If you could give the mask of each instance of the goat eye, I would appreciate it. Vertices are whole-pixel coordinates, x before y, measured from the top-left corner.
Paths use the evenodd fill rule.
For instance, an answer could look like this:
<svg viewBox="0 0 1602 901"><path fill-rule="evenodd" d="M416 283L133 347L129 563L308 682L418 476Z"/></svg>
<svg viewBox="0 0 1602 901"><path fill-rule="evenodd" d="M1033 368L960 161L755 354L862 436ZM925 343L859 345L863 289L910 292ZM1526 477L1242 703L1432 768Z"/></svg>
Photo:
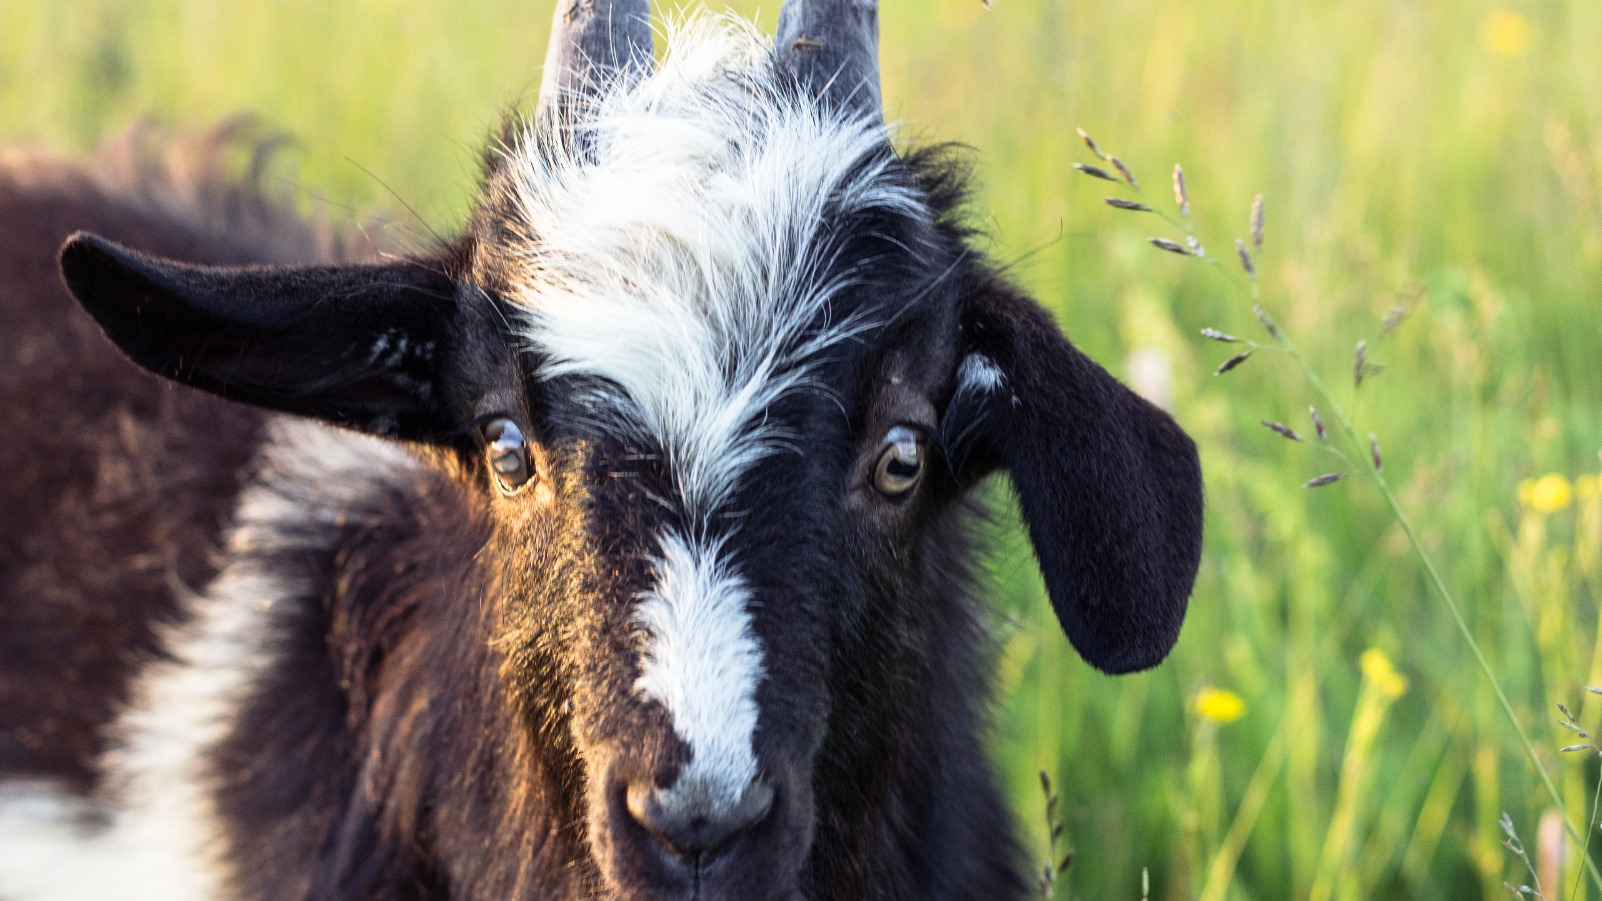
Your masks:
<svg viewBox="0 0 1602 901"><path fill-rule="evenodd" d="M921 437L911 429L896 426L887 433L884 446L874 469L873 481L875 489L887 497L900 497L911 491L920 480L924 467L923 443Z"/></svg>
<svg viewBox="0 0 1602 901"><path fill-rule="evenodd" d="M487 462L499 490L506 495L516 494L523 489L530 480L531 474L528 446L522 432L511 419L499 418L490 422L484 429Z"/></svg>

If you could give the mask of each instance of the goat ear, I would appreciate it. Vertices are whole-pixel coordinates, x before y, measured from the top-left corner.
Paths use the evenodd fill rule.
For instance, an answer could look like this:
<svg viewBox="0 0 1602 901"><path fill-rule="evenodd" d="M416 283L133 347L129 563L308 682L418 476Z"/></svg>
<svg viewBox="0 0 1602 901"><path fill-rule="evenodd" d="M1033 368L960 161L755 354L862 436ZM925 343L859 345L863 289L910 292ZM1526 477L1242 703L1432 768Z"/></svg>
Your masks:
<svg viewBox="0 0 1602 901"><path fill-rule="evenodd" d="M1203 500L1200 467L1194 443L1166 413L1136 395L1071 345L1045 310L992 275L980 273L967 288L962 319L964 351L942 428L966 479L1003 466L1010 472L1055 612L1070 641L1088 662L1107 673L1124 673L1160 663L1177 639L1200 559Z"/></svg>
<svg viewBox="0 0 1602 901"><path fill-rule="evenodd" d="M442 439L463 425L450 412L439 375L455 319L454 282L420 263L297 267L217 267L183 264L147 256L94 235L79 232L66 241L59 258L66 286L114 342L139 365L159 375L240 402L310 417L375 434L418 440Z"/></svg>

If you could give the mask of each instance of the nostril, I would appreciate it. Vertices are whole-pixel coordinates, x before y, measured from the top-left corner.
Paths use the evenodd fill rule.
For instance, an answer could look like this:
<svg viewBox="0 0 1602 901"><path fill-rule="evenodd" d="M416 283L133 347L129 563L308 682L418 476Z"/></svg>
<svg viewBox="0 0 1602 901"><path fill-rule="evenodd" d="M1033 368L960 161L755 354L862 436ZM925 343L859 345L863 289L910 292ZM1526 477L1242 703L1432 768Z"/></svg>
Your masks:
<svg viewBox="0 0 1602 901"><path fill-rule="evenodd" d="M659 789L650 781L629 786L627 793L627 806L630 813L646 830L680 856L690 858L720 851L742 832L759 823L772 809L774 790L761 780L749 783L736 799L730 799L729 793L697 790L698 786L676 786L670 789Z"/></svg>

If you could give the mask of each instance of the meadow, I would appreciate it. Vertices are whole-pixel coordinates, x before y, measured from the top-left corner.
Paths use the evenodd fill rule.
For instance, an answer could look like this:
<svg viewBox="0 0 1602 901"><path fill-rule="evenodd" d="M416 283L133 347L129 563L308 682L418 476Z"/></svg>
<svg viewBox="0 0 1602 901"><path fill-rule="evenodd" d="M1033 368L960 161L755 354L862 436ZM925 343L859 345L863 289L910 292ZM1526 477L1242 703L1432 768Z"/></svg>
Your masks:
<svg viewBox="0 0 1602 901"><path fill-rule="evenodd" d="M1128 0L1118 4L1035 0L885 0L881 41L887 111L907 141L958 141L970 147L978 178L972 209L980 243L1046 303L1082 349L1171 408L1200 444L1209 500L1206 553L1185 631L1170 660L1147 674L1110 679L1081 662L1059 633L1001 485L994 490L1001 549L988 564L998 638L996 757L1035 857L1047 853L1040 769L1052 774L1074 863L1056 884L1057 898L1139 899L1144 867L1153 899L1501 899L1534 878L1504 842L1505 812L1541 876L1544 898L1602 898L1563 839L1535 769L1385 500L1361 474L1318 489L1301 485L1344 464L1320 449L1306 408L1319 400L1287 355L1264 350L1223 376L1212 371L1240 347L1201 339L1203 327L1268 342L1237 276L1150 246L1147 237L1185 238L1155 217L1102 204L1119 189L1071 167L1100 163L1074 132L1081 125L1166 203L1171 166L1185 164L1194 235L1230 267L1256 194L1266 198L1265 246L1256 259L1264 304L1357 423L1359 465L1375 432L1387 475L1577 826L1602 861L1594 804L1599 755L1558 723L1562 701L1585 730L1602 729L1602 646L1602 65L1602 5L1592 0L1306 0ZM295 184L305 210L339 219L382 208L401 245L460 223L475 183L479 149L503 109L533 101L551 8L550 0L254 0L224 4L197 0L0 0L0 139L84 154L145 116L183 128L247 110L296 139L273 178ZM778 1L730 4L772 26ZM1373 366L1357 387L1352 354L1360 339ZM1257 423L1283 421L1309 441L1290 442Z"/></svg>

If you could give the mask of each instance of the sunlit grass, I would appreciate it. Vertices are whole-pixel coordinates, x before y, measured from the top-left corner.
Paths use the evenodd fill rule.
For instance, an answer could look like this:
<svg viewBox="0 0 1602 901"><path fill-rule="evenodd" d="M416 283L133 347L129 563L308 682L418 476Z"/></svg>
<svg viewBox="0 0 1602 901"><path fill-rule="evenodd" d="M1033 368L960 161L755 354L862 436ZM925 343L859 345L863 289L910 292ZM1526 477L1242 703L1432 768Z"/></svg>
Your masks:
<svg viewBox="0 0 1602 901"><path fill-rule="evenodd" d="M1385 369L1340 402L1385 437L1385 469L1577 821L1589 813L1598 775L1594 756L1561 756L1554 701L1568 702L1588 730L1602 724L1598 630L1602 593L1602 305L1602 4L1581 0L1518 4L1370 0L1072 3L1047 0L886 1L882 34L886 104L910 138L962 141L975 149L986 247L1056 312L1075 341L1116 373L1161 389L1202 448L1209 503L1208 544L1191 616L1172 659L1154 672L1112 680L1088 669L1060 637L1022 535L1004 534L991 571L1004 637L997 746L1021 823L1042 818L1038 769L1052 772L1076 862L1058 883L1058 897L1136 898L1147 866L1154 898L1495 898L1524 868L1503 846L1502 810L1532 844L1544 806L1536 777L1381 499L1345 485L1302 490L1327 462L1255 424L1266 417L1308 432L1307 393L1283 362L1257 358L1217 381L1221 347L1195 337L1203 326L1243 333L1259 327L1208 271L1146 245L1151 229L1100 204L1101 185L1068 168L1084 154L1073 129L1083 125L1154 183L1183 161L1198 235L1245 235L1252 196L1268 198L1268 249L1257 262L1280 319L1321 373L1345 372L1357 339ZM83 151L143 115L194 123L249 109L299 139L293 157L311 205L387 210L407 236L427 233L399 208L391 189L437 230L458 223L474 188L478 148L502 110L532 96L549 18L549 2L206 2L0 0L0 137ZM1409 685L1394 697L1358 661L1373 647ZM1414 310L1395 332L1379 338L1381 317L1403 300ZM1578 875L1574 856L1561 863L1565 891ZM759 7L771 27L778 0Z"/></svg>

